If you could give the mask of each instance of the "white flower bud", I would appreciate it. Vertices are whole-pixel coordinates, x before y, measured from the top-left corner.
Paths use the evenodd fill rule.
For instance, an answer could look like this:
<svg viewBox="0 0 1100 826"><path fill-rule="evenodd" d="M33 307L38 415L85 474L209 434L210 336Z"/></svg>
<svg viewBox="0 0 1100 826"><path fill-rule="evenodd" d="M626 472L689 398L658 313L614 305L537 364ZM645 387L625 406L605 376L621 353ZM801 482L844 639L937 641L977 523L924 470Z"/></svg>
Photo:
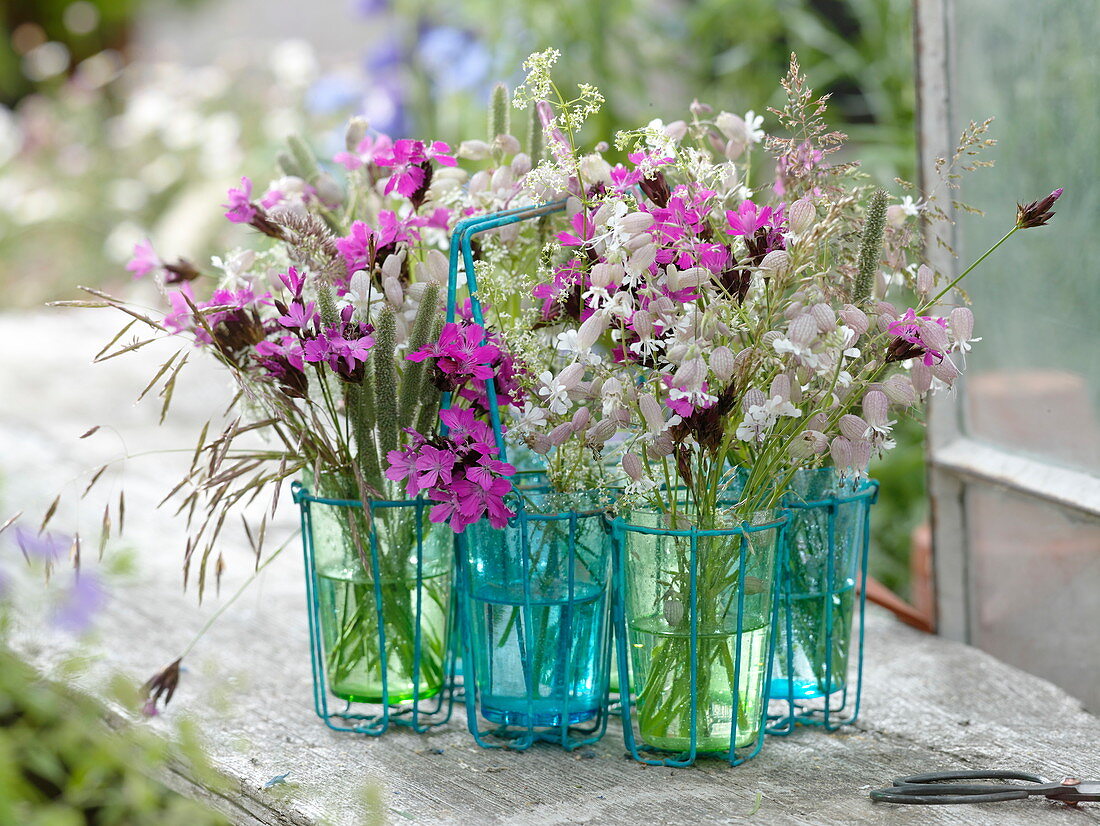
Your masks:
<svg viewBox="0 0 1100 826"><path fill-rule="evenodd" d="M842 435L850 441L854 442L863 439L869 428L867 423L862 417L851 414L844 414L839 421L839 427Z"/></svg>
<svg viewBox="0 0 1100 826"><path fill-rule="evenodd" d="M898 373L886 379L881 385L882 391L892 402L906 406L910 406L916 403L918 399L916 391L911 382L905 375Z"/></svg>
<svg viewBox="0 0 1100 826"><path fill-rule="evenodd" d="M400 309L404 302L404 297L402 288L398 278L389 276L383 279L383 289L387 302L395 309Z"/></svg>
<svg viewBox="0 0 1100 826"><path fill-rule="evenodd" d="M788 321L792 320L802 313L804 306L800 300L793 300L783 311L784 316Z"/></svg>
<svg viewBox="0 0 1100 826"><path fill-rule="evenodd" d="M647 243L629 256L627 264L629 270L636 273L648 270L654 262L656 258L657 250L656 244L652 243Z"/></svg>
<svg viewBox="0 0 1100 826"><path fill-rule="evenodd" d="M945 359L941 362L935 363L930 368L933 376L949 385L953 384L954 380L959 376L959 371L949 359Z"/></svg>
<svg viewBox="0 0 1100 826"><path fill-rule="evenodd" d="M870 322L866 314L859 308L851 304L845 304L839 314L844 324L860 335L864 334L870 328Z"/></svg>
<svg viewBox="0 0 1100 826"><path fill-rule="evenodd" d="M390 277L399 279L406 256L406 251L403 249L387 256L383 263L381 268L383 277Z"/></svg>
<svg viewBox="0 0 1100 826"><path fill-rule="evenodd" d="M679 141L685 136L688 128L685 120L677 120L665 126L664 133L667 137L674 141Z"/></svg>
<svg viewBox="0 0 1100 826"><path fill-rule="evenodd" d="M663 614L667 624L671 627L677 627L682 623L685 611L683 603L676 599L671 597L665 599L663 603Z"/></svg>
<svg viewBox="0 0 1100 826"><path fill-rule="evenodd" d="M623 217L620 223L620 226L623 232L630 235L636 235L644 232L650 228L653 224L655 219L650 213L642 212L632 212Z"/></svg>
<svg viewBox="0 0 1100 826"><path fill-rule="evenodd" d="M812 227L816 217L816 210L813 204L807 199L799 199L790 205L788 212L788 225L791 231L798 234L804 233Z"/></svg>
<svg viewBox="0 0 1100 826"><path fill-rule="evenodd" d="M920 337L922 341L927 347L940 353L945 352L951 347L946 329L938 323L934 321L925 321L923 320L919 322Z"/></svg>
<svg viewBox="0 0 1100 826"><path fill-rule="evenodd" d="M611 166L607 161L597 154L589 154L582 158L579 165L581 174L587 184L602 182L606 184L611 184Z"/></svg>
<svg viewBox="0 0 1100 826"><path fill-rule="evenodd" d="M796 459L806 459L824 452L829 449L829 442L825 434L815 430L804 430L793 440L789 448L790 455Z"/></svg>
<svg viewBox="0 0 1100 826"><path fill-rule="evenodd" d="M601 446L616 433L619 427L619 423L612 418L605 418L594 425L589 429L586 435L586 444L597 447Z"/></svg>
<svg viewBox="0 0 1100 826"><path fill-rule="evenodd" d="M923 361L916 361L913 365L911 371L912 384L917 392L922 395L928 392L933 378L931 368L923 363Z"/></svg>
<svg viewBox="0 0 1100 826"><path fill-rule="evenodd" d="M916 291L922 295L928 294L933 288L935 279L934 271L926 264L921 264L918 268L916 276Z"/></svg>
<svg viewBox="0 0 1100 826"><path fill-rule="evenodd" d="M748 131L746 123L740 116L727 112L723 111L715 118L715 125L727 140L733 141L737 141L743 144L747 143L749 139Z"/></svg>
<svg viewBox="0 0 1100 826"><path fill-rule="evenodd" d="M590 273L590 279L592 286L600 288L607 288L611 283L611 273L612 265L605 262L601 262L594 265Z"/></svg>
<svg viewBox="0 0 1100 826"><path fill-rule="evenodd" d="M736 354L734 361L734 375L739 379L744 379L746 375L752 366L755 353L754 348L745 348Z"/></svg>
<svg viewBox="0 0 1100 826"><path fill-rule="evenodd" d="M886 220L889 225L895 228L899 228L904 225L906 218L906 214L904 209L901 205L895 204L887 207L886 214Z"/></svg>
<svg viewBox="0 0 1100 826"><path fill-rule="evenodd" d="M574 432L579 432L584 430L590 421L591 415L589 408L582 406L576 410L572 417L571 424Z"/></svg>
<svg viewBox="0 0 1100 826"><path fill-rule="evenodd" d="M674 445L670 436L666 433L660 433L647 448L647 455L656 460L663 458L672 454L674 450Z"/></svg>
<svg viewBox="0 0 1100 826"><path fill-rule="evenodd" d="M600 386L600 395L605 399L616 397L622 393L622 384L618 378L613 376L605 379Z"/></svg>
<svg viewBox="0 0 1100 826"><path fill-rule="evenodd" d="M484 169L474 174L471 178L468 185L468 192L470 196L482 193L490 187L491 177L490 173Z"/></svg>
<svg viewBox="0 0 1100 826"><path fill-rule="evenodd" d="M784 250L773 250L765 255L760 263L759 267L766 272L777 273L783 273L789 268L790 262L788 253Z"/></svg>
<svg viewBox="0 0 1100 826"><path fill-rule="evenodd" d="M511 163L511 167L514 175L517 179L521 178L531 170L532 166L530 157L525 153L520 153L515 155Z"/></svg>
<svg viewBox="0 0 1100 826"><path fill-rule="evenodd" d="M640 457L634 453L625 453L622 459L622 466L626 475L634 481L641 479L644 474L644 470L642 461Z"/></svg>
<svg viewBox="0 0 1100 826"><path fill-rule="evenodd" d="M851 467L852 453L852 446L850 441L842 436L837 436L832 441L830 445L830 453L834 466L839 469L845 469Z"/></svg>
<svg viewBox="0 0 1100 826"><path fill-rule="evenodd" d="M957 343L963 343L971 340L974 328L974 317L972 311L966 307L957 307L952 310L949 317L952 336Z"/></svg>
<svg viewBox="0 0 1100 826"><path fill-rule="evenodd" d="M660 405L651 393L641 393L638 400L639 407L648 429L652 433L660 433L664 429L665 421Z"/></svg>
<svg viewBox="0 0 1100 826"><path fill-rule="evenodd" d="M822 303L817 303L810 308L810 313L817 324L818 330L823 334L827 334L833 332L836 328L836 315L829 305Z"/></svg>
<svg viewBox="0 0 1100 826"><path fill-rule="evenodd" d="M433 249L428 252L425 261L419 264L417 270L417 275L420 280L425 281L431 280L443 285L447 285L449 263L447 257L441 251Z"/></svg>
<svg viewBox="0 0 1100 826"><path fill-rule="evenodd" d="M491 178L491 189L498 192L510 190L514 184L514 180L513 173L510 166L502 166L493 172Z"/></svg>
<svg viewBox="0 0 1100 826"><path fill-rule="evenodd" d="M885 301L879 301L876 305L876 313L881 316L889 317L891 320L895 320L900 316L896 308L892 303Z"/></svg>
<svg viewBox="0 0 1100 826"><path fill-rule="evenodd" d="M882 390L872 389L865 394L862 403L863 417L870 425L879 426L886 425L888 420L889 399Z"/></svg>
<svg viewBox="0 0 1100 826"><path fill-rule="evenodd" d="M866 440L860 440L851 443L851 467L856 470L862 472L866 470L869 464L872 450L872 446L870 442Z"/></svg>
<svg viewBox="0 0 1100 826"><path fill-rule="evenodd" d="M553 445L545 434L538 433L528 435L525 441L532 451L539 455L544 455L548 453Z"/></svg>
<svg viewBox="0 0 1100 826"><path fill-rule="evenodd" d="M654 332L652 315L648 311L640 310L633 315L632 320L633 329L643 340L651 338Z"/></svg>
<svg viewBox="0 0 1100 826"><path fill-rule="evenodd" d="M345 147L349 152L353 152L357 151L359 143L364 139L370 127L368 120L359 116L355 116L350 119L346 128L345 135Z"/></svg>
<svg viewBox="0 0 1100 826"><path fill-rule="evenodd" d="M520 152L521 146L519 140L514 136L507 134L501 134L494 137L494 145L507 155L515 155Z"/></svg>
<svg viewBox="0 0 1100 826"><path fill-rule="evenodd" d="M577 346L582 351L587 351L597 342L608 326L607 316L602 312L595 312L580 325L577 335Z"/></svg>
<svg viewBox="0 0 1100 826"><path fill-rule="evenodd" d="M723 382L727 381L732 377L735 365L734 355L730 349L723 345L719 345L712 350L710 354L710 369L719 380Z"/></svg>
<svg viewBox="0 0 1100 826"><path fill-rule="evenodd" d="M707 367L703 358L700 356L684 360L673 374L675 383L687 389L696 390L701 388L707 373Z"/></svg>
<svg viewBox="0 0 1100 826"><path fill-rule="evenodd" d="M711 280L712 274L710 270L702 267L692 267L678 272L677 277L678 286L673 287L673 289L693 289Z"/></svg>
<svg viewBox="0 0 1100 826"><path fill-rule="evenodd" d="M479 140L467 140L461 142L455 154L459 157L477 161L484 160L490 157L491 151L491 147L487 142Z"/></svg>
<svg viewBox="0 0 1100 826"><path fill-rule="evenodd" d="M751 407L764 405L767 399L763 392L756 388L751 388L745 392L742 401L742 408L743 412L747 413Z"/></svg>
<svg viewBox="0 0 1100 826"><path fill-rule="evenodd" d="M585 370L585 364L578 362L574 362L562 370L557 377L556 383L561 385L568 390L576 388L582 377Z"/></svg>
<svg viewBox="0 0 1100 826"><path fill-rule="evenodd" d="M779 374L773 380L770 386L769 393L769 398L774 398L777 396L786 401L790 400L791 389L790 378L785 374Z"/></svg>
<svg viewBox="0 0 1100 826"><path fill-rule="evenodd" d="M564 422L551 430L547 437L551 445L555 446L559 446L569 439L573 432L573 428L571 422Z"/></svg>
<svg viewBox="0 0 1100 826"><path fill-rule="evenodd" d="M808 346L816 339L819 333L819 328L816 319L811 315L807 313L799 316L790 322L788 327L787 336L792 342L801 346Z"/></svg>
<svg viewBox="0 0 1100 826"><path fill-rule="evenodd" d="M313 184L320 199L325 205L332 206L342 204L344 200L344 191L331 175L323 171Z"/></svg>

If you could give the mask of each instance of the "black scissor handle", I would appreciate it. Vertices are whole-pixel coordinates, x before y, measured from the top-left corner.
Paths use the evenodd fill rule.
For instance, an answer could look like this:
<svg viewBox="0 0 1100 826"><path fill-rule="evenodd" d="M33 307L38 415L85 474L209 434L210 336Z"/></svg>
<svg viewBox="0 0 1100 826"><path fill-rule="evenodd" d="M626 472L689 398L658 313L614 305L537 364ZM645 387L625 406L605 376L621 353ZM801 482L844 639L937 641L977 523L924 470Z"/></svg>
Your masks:
<svg viewBox="0 0 1100 826"><path fill-rule="evenodd" d="M1024 799L1034 794L1044 794L1057 786L1034 774L1008 770L981 770L940 772L909 776L896 779L893 786L871 791L870 796L873 801L900 804L935 805L966 804ZM943 781L968 781L973 780L1018 780L1037 785L1025 786L953 783Z"/></svg>
<svg viewBox="0 0 1100 826"><path fill-rule="evenodd" d="M898 778L893 781L895 786L935 783L945 781L985 780L1017 780L1031 783L1044 784L1048 781L1037 775L1021 771L1007 770L979 770L975 771L953 771L929 773Z"/></svg>
<svg viewBox="0 0 1100 826"><path fill-rule="evenodd" d="M984 791L973 786L953 785L947 784L942 786L927 784L916 784L888 787L870 791L872 801L899 804L935 805L966 804L1024 799L1030 796L1028 791L1022 788L1014 789L1003 787L987 787Z"/></svg>

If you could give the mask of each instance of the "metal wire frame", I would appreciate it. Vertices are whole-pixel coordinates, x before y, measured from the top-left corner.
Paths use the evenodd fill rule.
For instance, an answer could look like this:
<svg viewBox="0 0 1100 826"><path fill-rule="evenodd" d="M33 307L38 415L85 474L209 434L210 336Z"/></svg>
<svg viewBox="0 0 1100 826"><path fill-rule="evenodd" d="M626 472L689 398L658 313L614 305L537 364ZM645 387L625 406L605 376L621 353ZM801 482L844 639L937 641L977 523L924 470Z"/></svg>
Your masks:
<svg viewBox="0 0 1100 826"><path fill-rule="evenodd" d="M694 764L700 755L722 758L731 766L737 766L756 756L763 746L767 721L767 694L762 698L758 734L749 752L739 754L736 745L738 728L736 711L739 707L745 586L743 577L738 583L737 604L738 617L735 648L731 731L729 750L722 752L699 751L697 740L698 718L698 543L700 537L739 536L739 569L744 571L748 534L771 530L777 531L777 546L772 565L769 635L767 647L765 678L770 674L774 657L776 632L778 627L779 557L784 545L784 534L790 520L790 513L782 510L774 521L755 527L744 521L736 528L721 530L686 529L682 530L652 528L630 524L620 517L612 519L613 547L612 567L613 585L612 621L615 631L620 680L623 736L630 754L636 761L649 765L672 767L686 767ZM689 693L690 709L689 732L690 745L688 750L669 757L643 757L642 751L658 754L665 750L646 746L639 749L632 719L633 698L625 610L625 538L628 533L689 538Z"/></svg>
<svg viewBox="0 0 1100 826"><path fill-rule="evenodd" d="M472 632L472 598L468 567L469 557L466 535L456 536L456 590L459 595L459 627L463 645L462 667L468 725L473 736L480 746L490 748L506 746L519 751L539 741L554 742L569 750L597 741L607 729L607 669L604 669L603 701L595 721L588 727L569 726L568 708L563 709L560 726L547 728L529 725L519 728L502 726L492 731L503 743L489 742L477 722L477 699L476 660L473 653ZM516 208L465 220L455 226L450 249L446 321L454 322L457 306L458 268L461 261L466 276L472 319L484 327L485 321L479 298L473 257L472 240L475 235L508 225L545 216L564 210L565 200L542 205ZM532 650L530 614L532 609L529 570L529 527L532 523L569 520L570 529L569 553L575 553L576 519L586 515L573 512L553 514L530 514L521 503L509 529L519 529L523 569L525 646ZM500 418L495 380L491 378L485 382L491 424L501 459L506 461L507 453ZM568 595L571 604L575 595L572 563L569 567ZM445 410L451 403L451 393L445 393L440 407ZM604 657L610 654L610 636L608 632ZM531 675L526 673L526 685L532 685ZM571 665L571 650L566 665ZM565 614L571 618L572 610Z"/></svg>
<svg viewBox="0 0 1100 826"><path fill-rule="evenodd" d="M449 721L453 711L457 650L457 611L454 583L450 589L446 626L447 642L444 657L444 680L440 691L432 697L420 700L423 572L423 537L425 509L431 504L422 499L406 500L366 500L336 499L312 495L299 481L292 484L293 499L299 505L304 557L314 708L316 713L331 730L377 736L384 734L392 723L422 734ZM362 704L333 697L334 701L344 704L342 709L331 709L320 618L318 574L314 554L312 508L314 504L343 508L365 510L369 527L369 559L374 589L382 687L380 710L361 711ZM385 626L383 614L378 542L374 519L376 510L411 508L416 510L416 596L413 676L414 696L410 704L391 705L389 701L388 670Z"/></svg>
<svg viewBox="0 0 1100 826"><path fill-rule="evenodd" d="M507 530L516 530L519 536L523 600L517 607L522 611L523 643L521 648L528 720L527 725L505 724L483 730L478 723L479 676L473 641L472 625L474 618L469 552L465 542L457 542L457 590L459 594L459 626L463 644L463 679L468 728L477 743L484 748L507 748L511 750L525 750L536 742L554 743L568 751L597 742L606 731L608 715L609 668L602 669L598 704L594 718L586 725L571 724L570 693L566 691L557 726L537 725L534 705L537 680L532 671L532 660L536 645L532 631L534 604L531 586L529 525L568 521L569 531L568 553L575 556L578 519L589 518L603 520L603 510L541 514L528 513L519 497L516 516L511 519ZM572 557L566 563L567 574L566 583L567 603L562 613L564 625L557 637L565 675L572 674L574 663L572 627L576 590L575 565ZM608 587L605 583L602 597L603 613L598 619L600 626L598 635L604 639L602 655L606 663L610 655L611 641L608 606L609 600ZM501 742L487 740L490 735Z"/></svg>
<svg viewBox="0 0 1100 826"><path fill-rule="evenodd" d="M817 726L832 732L855 722L859 715L862 693L866 591L870 529L870 508L877 500L880 485L877 480L866 479L855 492L809 501L787 501L784 506L793 511L817 509L826 509L828 538L825 595L831 598L835 592L833 584L837 557L836 528L840 505L859 503L862 509L860 564L858 575L859 603L857 634L857 662L854 689L849 697L850 681L845 677L842 689L826 692L815 704L794 697L793 683L788 678L786 695L770 695L770 699L785 701L786 713L770 717L769 734L783 736L789 735L797 725ZM780 600L785 623L785 663L793 663L792 602L805 595L792 592L791 557L785 546L781 555L783 560L782 586ZM825 635L824 648L826 655L825 686L833 686L833 633L851 633L851 629L835 629L831 603L825 613ZM839 693L839 704L833 707Z"/></svg>

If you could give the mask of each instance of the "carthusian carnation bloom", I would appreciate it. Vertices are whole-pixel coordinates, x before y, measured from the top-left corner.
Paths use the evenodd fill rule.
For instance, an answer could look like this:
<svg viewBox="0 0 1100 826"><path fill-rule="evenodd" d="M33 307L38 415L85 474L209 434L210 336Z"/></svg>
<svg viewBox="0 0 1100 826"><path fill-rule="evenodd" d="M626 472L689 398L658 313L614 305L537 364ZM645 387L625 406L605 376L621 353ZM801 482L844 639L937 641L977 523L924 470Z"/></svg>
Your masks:
<svg viewBox="0 0 1100 826"><path fill-rule="evenodd" d="M1046 225L1055 213L1051 209L1054 204L1063 193L1063 188L1058 188L1042 199L1023 205L1018 204L1017 221L1017 228L1031 228Z"/></svg>

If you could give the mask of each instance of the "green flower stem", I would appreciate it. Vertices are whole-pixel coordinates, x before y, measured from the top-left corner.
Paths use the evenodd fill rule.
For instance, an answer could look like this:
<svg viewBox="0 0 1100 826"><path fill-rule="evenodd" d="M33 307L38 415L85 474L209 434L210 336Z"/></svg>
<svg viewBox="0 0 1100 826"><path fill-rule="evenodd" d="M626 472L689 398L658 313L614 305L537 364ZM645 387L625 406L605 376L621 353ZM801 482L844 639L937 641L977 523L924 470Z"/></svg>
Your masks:
<svg viewBox="0 0 1100 826"><path fill-rule="evenodd" d="M919 314L934 306L971 272L1012 236L1021 227L1017 224L975 261L938 293L921 306Z"/></svg>

